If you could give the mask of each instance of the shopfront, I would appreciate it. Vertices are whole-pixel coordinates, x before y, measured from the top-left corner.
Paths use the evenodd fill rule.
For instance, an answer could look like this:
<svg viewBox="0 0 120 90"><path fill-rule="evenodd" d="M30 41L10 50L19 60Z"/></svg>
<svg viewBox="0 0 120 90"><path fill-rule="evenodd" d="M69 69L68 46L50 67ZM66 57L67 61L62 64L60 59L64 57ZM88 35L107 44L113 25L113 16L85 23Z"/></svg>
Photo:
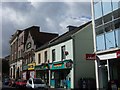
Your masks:
<svg viewBox="0 0 120 90"><path fill-rule="evenodd" d="M40 78L46 82L48 85L49 83L49 68L48 64L43 63L43 64L35 66L36 74L36 78Z"/></svg>
<svg viewBox="0 0 120 90"><path fill-rule="evenodd" d="M50 74L50 84L51 88L71 88L71 77L70 73L71 75L70 71L71 73L72 64L73 64L72 60L66 60L62 61L54 62L50 64L49 64L51 76Z"/></svg>
<svg viewBox="0 0 120 90"><path fill-rule="evenodd" d="M98 64L98 70L99 70L98 74L99 78L99 82L100 88L102 88L106 90L110 88L116 88L116 90L119 88L120 88L120 56L119 58L120 52L116 51L114 52L105 54L97 55L99 60L97 61L99 61Z"/></svg>
<svg viewBox="0 0 120 90"><path fill-rule="evenodd" d="M22 68L22 79L27 80L28 78L28 74L27 76L28 72L28 65L23 65Z"/></svg>
<svg viewBox="0 0 120 90"><path fill-rule="evenodd" d="M32 64L25 65L23 66L23 70L22 77L23 79L28 80L30 78L35 78L36 77L35 74L36 76L35 71L35 65L37 64L34 63L30 63Z"/></svg>

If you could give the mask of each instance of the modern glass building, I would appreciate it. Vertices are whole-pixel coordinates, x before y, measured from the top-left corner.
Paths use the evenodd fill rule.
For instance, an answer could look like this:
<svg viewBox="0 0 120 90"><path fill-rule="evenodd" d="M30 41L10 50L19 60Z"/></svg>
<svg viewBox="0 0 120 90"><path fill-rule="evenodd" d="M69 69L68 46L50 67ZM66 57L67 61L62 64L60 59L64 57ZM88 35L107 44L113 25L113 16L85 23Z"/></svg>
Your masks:
<svg viewBox="0 0 120 90"><path fill-rule="evenodd" d="M91 0L92 2L92 17L93 25L95 44L95 53L97 54L96 69L96 78L97 88L102 88L107 89L112 87L112 83L110 82L114 82L116 88L120 88L120 60L119 56L120 46L120 0Z"/></svg>

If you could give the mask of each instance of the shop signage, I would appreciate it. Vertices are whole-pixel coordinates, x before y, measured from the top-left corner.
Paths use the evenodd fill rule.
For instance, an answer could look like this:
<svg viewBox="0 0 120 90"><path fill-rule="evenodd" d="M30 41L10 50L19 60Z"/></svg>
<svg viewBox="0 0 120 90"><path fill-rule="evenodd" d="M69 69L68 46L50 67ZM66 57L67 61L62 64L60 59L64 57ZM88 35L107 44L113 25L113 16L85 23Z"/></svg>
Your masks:
<svg viewBox="0 0 120 90"><path fill-rule="evenodd" d="M86 54L86 60L96 60L96 54Z"/></svg>
<svg viewBox="0 0 120 90"><path fill-rule="evenodd" d="M28 70L28 66L26 65L25 65L21 68L24 70Z"/></svg>
<svg viewBox="0 0 120 90"><path fill-rule="evenodd" d="M34 70L34 68L36 64L34 63L30 63L32 64L28 64L28 70Z"/></svg>
<svg viewBox="0 0 120 90"><path fill-rule="evenodd" d="M49 69L49 68L48 64L41 64L43 65L39 65L35 66L35 70L45 70Z"/></svg>
<svg viewBox="0 0 120 90"><path fill-rule="evenodd" d="M116 54L117 58L120 58L120 51L117 51Z"/></svg>
<svg viewBox="0 0 120 90"><path fill-rule="evenodd" d="M61 64L55 64L54 67L61 67L63 65Z"/></svg>

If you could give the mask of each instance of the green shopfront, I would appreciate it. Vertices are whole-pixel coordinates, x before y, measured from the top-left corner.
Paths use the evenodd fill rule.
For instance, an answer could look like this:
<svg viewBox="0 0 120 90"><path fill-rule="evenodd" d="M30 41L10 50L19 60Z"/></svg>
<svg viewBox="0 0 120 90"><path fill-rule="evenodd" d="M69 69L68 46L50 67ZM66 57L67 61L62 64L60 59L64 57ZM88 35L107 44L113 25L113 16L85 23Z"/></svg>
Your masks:
<svg viewBox="0 0 120 90"><path fill-rule="evenodd" d="M70 73L72 68L72 64L73 64L72 60L63 60L65 61L60 61L51 63L49 64L50 70L50 74L51 72L50 77L50 84L51 88L71 88L71 77Z"/></svg>
<svg viewBox="0 0 120 90"><path fill-rule="evenodd" d="M36 73L36 78L41 78L43 80L48 84L49 84L49 68L48 64L44 63L40 65L36 65L35 67Z"/></svg>

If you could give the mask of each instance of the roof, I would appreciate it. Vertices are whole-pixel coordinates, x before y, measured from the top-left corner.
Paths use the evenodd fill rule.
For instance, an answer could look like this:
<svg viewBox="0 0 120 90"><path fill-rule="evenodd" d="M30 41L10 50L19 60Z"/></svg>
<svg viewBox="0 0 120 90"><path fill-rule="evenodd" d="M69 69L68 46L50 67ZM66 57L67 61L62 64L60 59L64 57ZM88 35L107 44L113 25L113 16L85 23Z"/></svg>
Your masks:
<svg viewBox="0 0 120 90"><path fill-rule="evenodd" d="M42 50L49 47L60 43L68 40L71 39L71 36L76 33L76 32L80 30L84 27L91 23L91 21L88 22L78 27L74 27L76 28L74 30L70 30L63 34L55 38L54 38L40 47L41 48L36 49L35 52Z"/></svg>
<svg viewBox="0 0 120 90"><path fill-rule="evenodd" d="M59 44L60 43L68 40L72 38L70 37L75 33L80 30L84 27L91 23L91 21L88 22L80 26L75 28L75 29L68 31L60 36L59 36L56 38L55 39L51 40L49 45L52 46L56 44Z"/></svg>
<svg viewBox="0 0 120 90"><path fill-rule="evenodd" d="M37 48L43 45L54 38L58 36L58 34L52 33L40 32L36 30L32 30L31 32L30 30L30 33L32 37L32 38L34 41L35 45L37 45Z"/></svg>

